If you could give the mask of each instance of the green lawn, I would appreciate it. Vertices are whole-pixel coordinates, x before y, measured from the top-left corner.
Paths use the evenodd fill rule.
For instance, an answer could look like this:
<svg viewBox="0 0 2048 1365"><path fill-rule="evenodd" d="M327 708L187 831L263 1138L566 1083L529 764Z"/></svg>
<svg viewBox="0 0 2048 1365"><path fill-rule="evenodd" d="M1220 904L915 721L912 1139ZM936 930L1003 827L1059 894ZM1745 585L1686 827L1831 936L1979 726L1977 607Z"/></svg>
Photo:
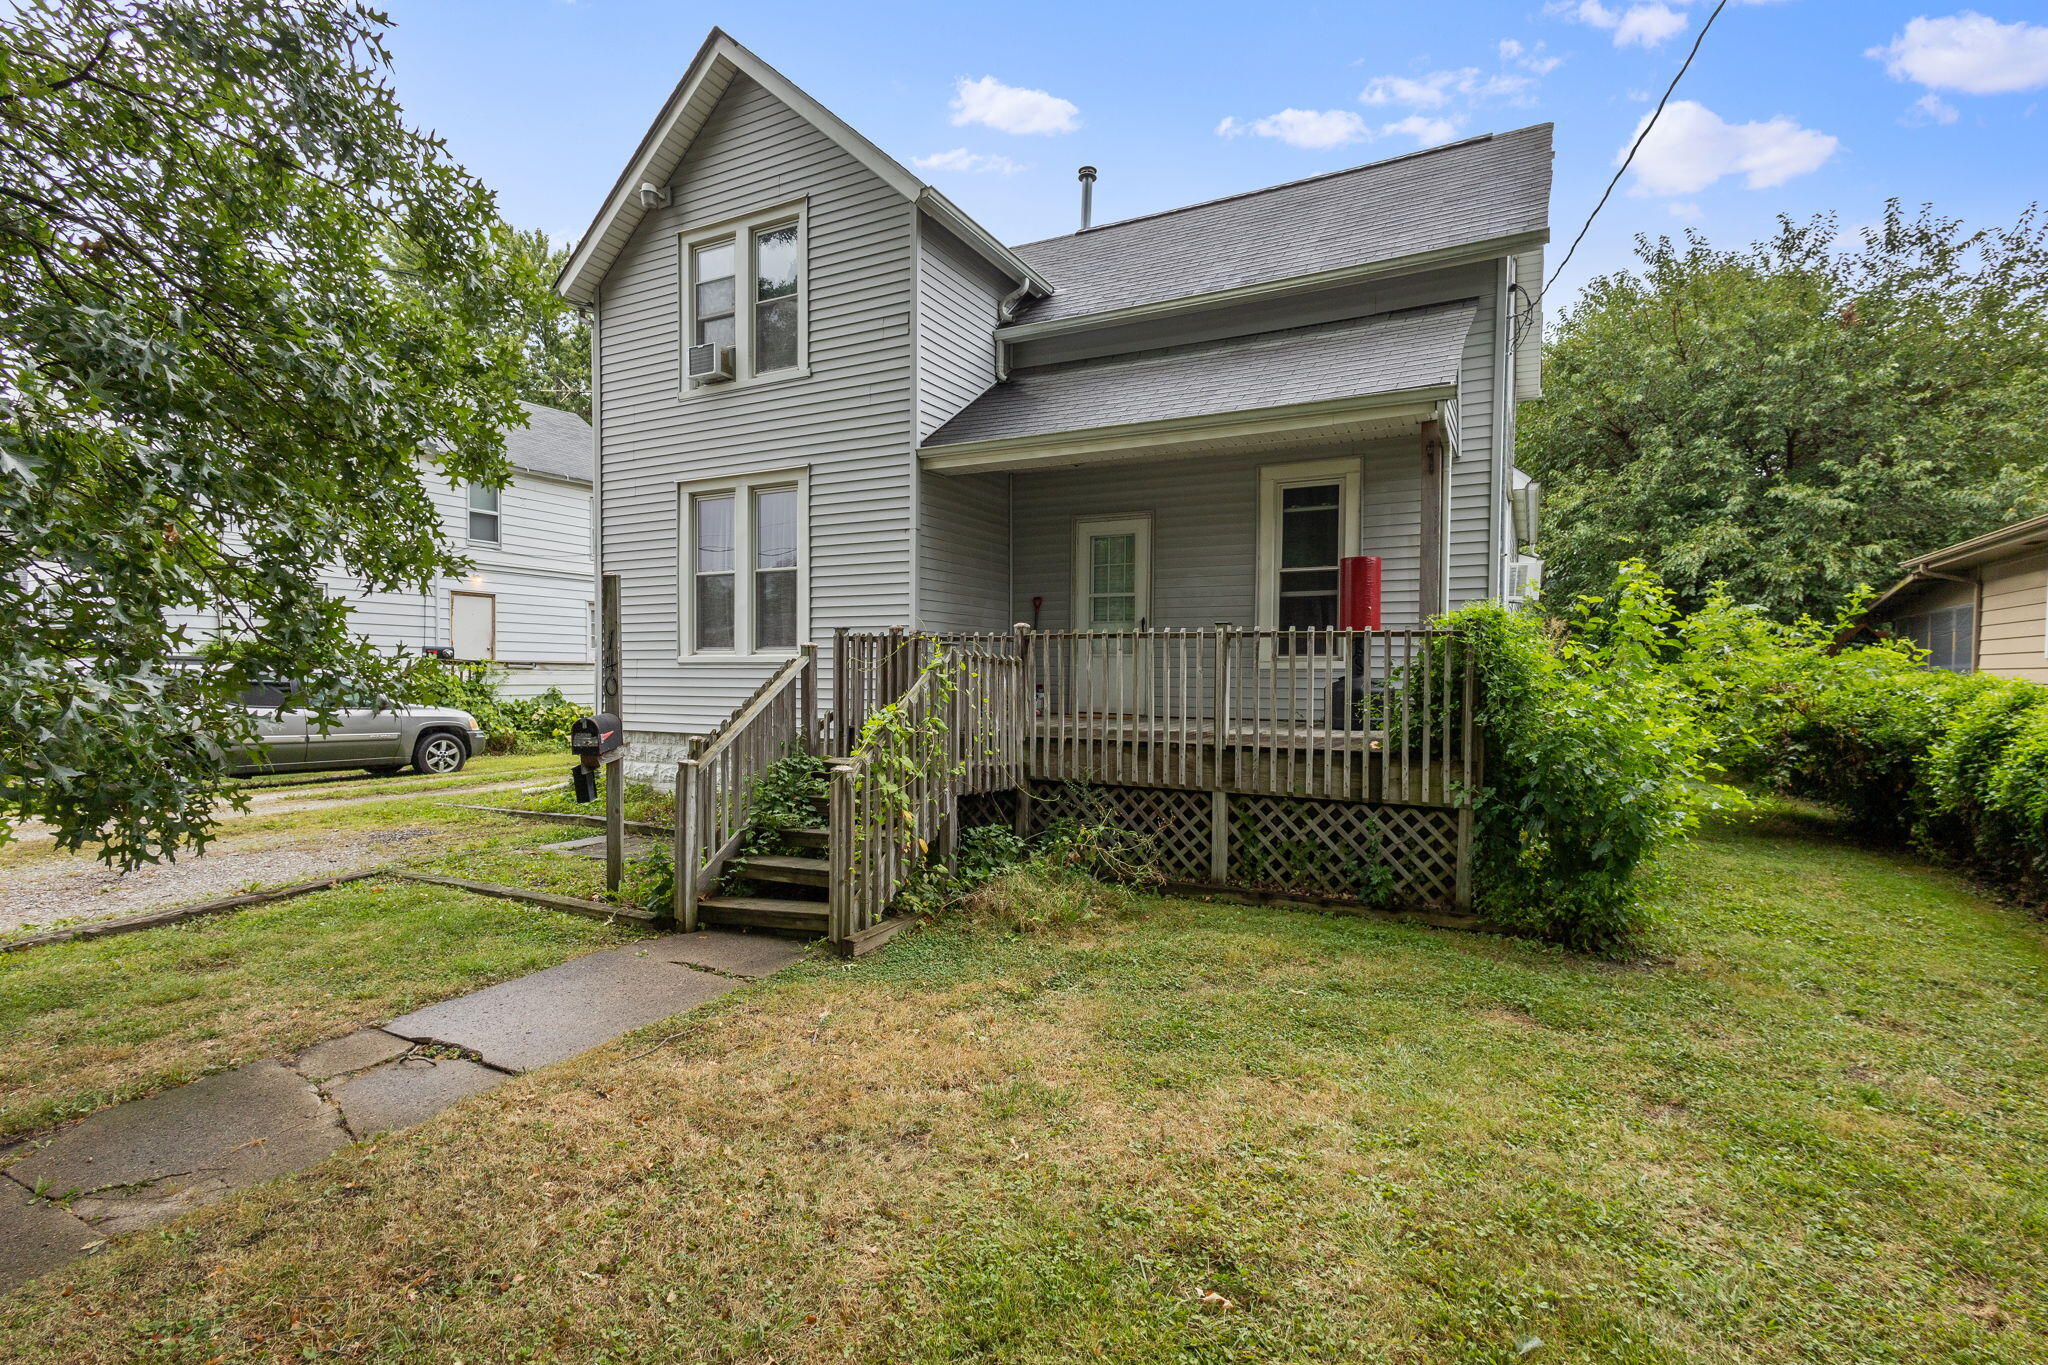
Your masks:
<svg viewBox="0 0 2048 1365"><path fill-rule="evenodd" d="M2048 1356L2048 948L2040 923L1906 857L1843 843L1815 819L1786 811L1753 826L1723 826L1669 862L1650 956L1615 965L1499 939L1277 909L1156 899L1131 919L1037 938L942 926L854 964L819 961L592 1055L467 1100L433 1121L135 1239L0 1302L0 1355L24 1361L1044 1361L2039 1361Z"/></svg>
<svg viewBox="0 0 2048 1365"><path fill-rule="evenodd" d="M46 946L0 956L0 1137L41 1129L68 1117L194 1079L210 1071L287 1052L430 1003L533 971L636 936L636 931L574 916L415 883L369 880L279 903L121 936Z"/></svg>

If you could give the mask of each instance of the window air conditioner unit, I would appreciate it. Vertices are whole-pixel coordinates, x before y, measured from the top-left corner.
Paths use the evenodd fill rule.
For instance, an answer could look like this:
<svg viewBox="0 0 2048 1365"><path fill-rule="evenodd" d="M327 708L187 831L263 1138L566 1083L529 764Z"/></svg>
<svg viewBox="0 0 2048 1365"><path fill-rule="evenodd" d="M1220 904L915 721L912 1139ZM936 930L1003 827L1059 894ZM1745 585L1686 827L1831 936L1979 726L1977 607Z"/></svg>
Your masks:
<svg viewBox="0 0 2048 1365"><path fill-rule="evenodd" d="M688 346L686 354L686 377L694 385L728 382L734 378L733 347L707 343Z"/></svg>

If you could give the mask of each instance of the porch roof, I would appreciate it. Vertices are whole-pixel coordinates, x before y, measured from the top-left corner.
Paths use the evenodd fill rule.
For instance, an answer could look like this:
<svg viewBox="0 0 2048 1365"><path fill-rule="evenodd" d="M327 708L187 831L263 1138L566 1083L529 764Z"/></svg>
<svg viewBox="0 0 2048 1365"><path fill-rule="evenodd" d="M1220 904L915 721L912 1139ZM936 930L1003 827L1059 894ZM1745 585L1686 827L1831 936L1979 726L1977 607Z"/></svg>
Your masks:
<svg viewBox="0 0 2048 1365"><path fill-rule="evenodd" d="M1477 311L1473 301L1460 302L1352 320L1021 371L990 389L925 439L921 450L928 458L1013 450L1051 438L1202 424L1199 419L1225 419L1351 405L1364 408L1401 395L1425 401L1454 393L1465 342Z"/></svg>

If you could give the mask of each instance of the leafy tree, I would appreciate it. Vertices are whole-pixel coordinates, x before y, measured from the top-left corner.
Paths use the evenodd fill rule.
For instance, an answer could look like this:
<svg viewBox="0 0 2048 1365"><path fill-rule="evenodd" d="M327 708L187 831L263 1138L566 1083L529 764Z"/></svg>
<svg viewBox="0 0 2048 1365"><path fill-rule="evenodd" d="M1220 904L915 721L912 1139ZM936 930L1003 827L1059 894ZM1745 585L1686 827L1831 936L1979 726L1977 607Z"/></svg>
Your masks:
<svg viewBox="0 0 2048 1365"><path fill-rule="evenodd" d="M1716 581L1782 619L1831 615L1858 586L1890 582L1901 560L2048 508L2048 230L2031 210L2011 228L1969 232L1926 209L1909 218L1895 200L1856 245L1842 245L1833 217L1782 223L1775 237L1740 251L1713 250L1702 238L1638 240L1639 270L1600 277L1561 319L1546 355L1548 397L1525 412L1520 458L1551 490L1542 547L1552 597L1598 591L1631 558L1643 558L1688 610L1701 604Z"/></svg>
<svg viewBox="0 0 2048 1365"><path fill-rule="evenodd" d="M519 395L530 401L575 412L587 419L590 415L590 333L587 318L553 290L552 284L569 257L570 246L552 246L546 234L539 230L507 230L506 252L523 262L541 288L520 291L517 325L522 361Z"/></svg>
<svg viewBox="0 0 2048 1365"><path fill-rule="evenodd" d="M430 134L407 126L388 83L383 15L343 0L19 0L0 25L0 716L0 820L42 818L68 846L90 839L123 866L203 843L225 781L192 736L247 737L251 719L235 700L250 679L292 678L304 703L331 711L352 685L390 685L395 663L347 635L345 606L321 591L319 567L335 563L376 589L416 588L462 563L443 542L417 461L450 480L503 480L502 430L518 417L520 264L502 249L493 199ZM188 669L165 668L165 657L194 643L166 621L181 606L231 611L241 639ZM398 279L378 249L393 238L406 243L408 271Z"/></svg>

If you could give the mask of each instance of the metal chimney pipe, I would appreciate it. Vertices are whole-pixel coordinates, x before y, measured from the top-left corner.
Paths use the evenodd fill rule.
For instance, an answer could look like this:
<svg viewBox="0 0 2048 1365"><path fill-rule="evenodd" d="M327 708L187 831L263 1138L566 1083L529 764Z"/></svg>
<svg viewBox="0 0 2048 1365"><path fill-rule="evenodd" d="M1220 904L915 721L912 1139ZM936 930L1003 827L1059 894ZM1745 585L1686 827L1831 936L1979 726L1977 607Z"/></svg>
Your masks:
<svg viewBox="0 0 2048 1365"><path fill-rule="evenodd" d="M1081 210L1080 229L1086 231L1092 224L1092 187L1097 178L1097 170L1094 166L1084 165L1079 168L1078 175L1081 186Z"/></svg>

